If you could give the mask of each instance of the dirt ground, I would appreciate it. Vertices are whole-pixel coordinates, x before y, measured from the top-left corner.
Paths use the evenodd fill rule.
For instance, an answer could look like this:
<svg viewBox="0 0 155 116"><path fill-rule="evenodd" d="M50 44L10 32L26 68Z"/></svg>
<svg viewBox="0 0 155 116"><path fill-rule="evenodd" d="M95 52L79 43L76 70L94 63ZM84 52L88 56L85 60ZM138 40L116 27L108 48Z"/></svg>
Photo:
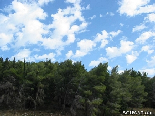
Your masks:
<svg viewBox="0 0 155 116"><path fill-rule="evenodd" d="M29 110L25 111L27 110L23 111L19 111L7 110L3 111L5 110L1 111L0 112L0 116L71 116L69 115L62 115L62 113L53 113L49 111L27 111Z"/></svg>
<svg viewBox="0 0 155 116"><path fill-rule="evenodd" d="M72 115L66 114L67 115L62 115L62 113L60 112L53 113L52 111L31 111L27 110L21 111L22 110L17 111L11 110L0 110L0 116L70 116ZM134 108L133 111L140 111L149 112L147 111L152 112L152 115L149 116L155 116L155 109L149 108L137 109L139 108ZM131 115L127 114L123 114L120 116L133 116L134 114ZM142 114L144 115L134 115L137 116L148 116L150 115L146 115Z"/></svg>

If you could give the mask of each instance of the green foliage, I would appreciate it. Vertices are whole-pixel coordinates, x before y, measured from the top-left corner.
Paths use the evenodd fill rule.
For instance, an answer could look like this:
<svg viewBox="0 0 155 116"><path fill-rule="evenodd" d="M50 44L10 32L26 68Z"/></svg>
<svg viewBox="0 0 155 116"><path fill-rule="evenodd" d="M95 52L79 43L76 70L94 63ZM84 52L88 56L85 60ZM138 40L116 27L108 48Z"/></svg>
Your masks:
<svg viewBox="0 0 155 116"><path fill-rule="evenodd" d="M103 93L105 91L106 87L107 86L101 85L103 86L94 86L94 89L98 92Z"/></svg>
<svg viewBox="0 0 155 116"><path fill-rule="evenodd" d="M141 84L142 80L141 82L141 77L135 77L137 78L132 77L132 83L129 85L131 85L130 92L132 96L131 101L132 102L130 102L132 107L136 107L137 108L142 107L142 103L145 101L144 98L144 97L148 95L146 94L148 93L144 92L144 87L145 89L144 85Z"/></svg>
<svg viewBox="0 0 155 116"><path fill-rule="evenodd" d="M127 70L120 74L118 72L118 66L114 67L109 73L108 68L108 63L101 63L96 67L92 68L90 71L86 71L84 65L80 62L72 62L72 60L68 60L59 63L57 62L54 63L47 59L46 62L42 61L37 63L33 62L20 61L15 61L15 57L11 62L7 57L4 61L1 57L0 60L0 109L5 108L3 109L11 108L16 109L20 108L25 109L45 109L60 110L64 113L69 112L74 116L78 115L83 116L94 116L117 115L124 110L132 108L145 107L150 107L155 108L155 77L151 78L147 77L147 73L141 73L134 70L133 69Z"/></svg>
<svg viewBox="0 0 155 116"><path fill-rule="evenodd" d="M100 98L96 98L98 99L93 99L91 102L92 105L99 105L104 101Z"/></svg>
<svg viewBox="0 0 155 116"><path fill-rule="evenodd" d="M120 110L121 106L121 104L120 104L122 99L121 98L122 90L121 86L121 82L117 80L119 79L118 69L118 66L117 66L113 68L111 72L111 75L110 76L106 78L106 84L105 82L106 88L107 88L105 92L105 96L108 96L105 98L104 96L104 99L106 99L104 103L105 107L104 106L104 110L106 114L107 115L114 114L118 114Z"/></svg>
<svg viewBox="0 0 155 116"><path fill-rule="evenodd" d="M87 97L93 94L92 93L90 90L85 90L87 91L84 91L85 96L87 96Z"/></svg>

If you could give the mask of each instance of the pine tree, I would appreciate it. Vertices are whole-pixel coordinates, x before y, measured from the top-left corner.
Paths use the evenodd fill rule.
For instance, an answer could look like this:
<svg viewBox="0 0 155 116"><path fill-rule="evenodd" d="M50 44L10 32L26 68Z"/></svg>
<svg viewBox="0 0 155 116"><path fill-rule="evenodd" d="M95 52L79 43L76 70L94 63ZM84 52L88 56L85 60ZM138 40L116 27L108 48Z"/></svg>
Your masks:
<svg viewBox="0 0 155 116"><path fill-rule="evenodd" d="M106 115L113 115L111 114L115 115L121 113L119 112L121 107L120 103L121 101L121 94L122 92L121 87L121 83L122 82L118 81L119 77L118 70L118 66L117 66L113 68L111 72L111 75L110 76L106 78L106 84L105 82L106 87L106 91L105 94L106 92L105 96L107 96L105 104L105 111Z"/></svg>
<svg viewBox="0 0 155 116"><path fill-rule="evenodd" d="M25 57L24 59L24 71L22 72L24 72L23 76L24 74L24 80L25 78L25 73L26 75L25 66Z"/></svg>

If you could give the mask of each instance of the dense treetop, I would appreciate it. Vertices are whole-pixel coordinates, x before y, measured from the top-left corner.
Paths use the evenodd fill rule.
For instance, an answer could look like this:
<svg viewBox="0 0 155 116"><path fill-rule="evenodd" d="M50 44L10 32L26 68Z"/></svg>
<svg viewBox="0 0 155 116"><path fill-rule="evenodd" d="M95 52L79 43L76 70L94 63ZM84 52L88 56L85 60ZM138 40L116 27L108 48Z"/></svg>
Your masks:
<svg viewBox="0 0 155 116"><path fill-rule="evenodd" d="M135 69L126 70L120 74L118 72L118 66L114 67L111 71L108 71L108 63L101 63L96 67L93 68L89 71L86 70L84 66L81 62L74 62L71 60L67 60L63 62L56 62L54 63L49 60L45 61L41 61L37 63L33 62L19 61L15 61L15 57L11 62L7 57L6 59L0 58L0 109L28 109L41 110L50 109L55 111L60 110L64 113L68 112L75 116L99 116L116 115L121 113L125 110L135 108L139 108L146 107L155 108L155 77L149 78L145 72L143 73L133 70Z"/></svg>

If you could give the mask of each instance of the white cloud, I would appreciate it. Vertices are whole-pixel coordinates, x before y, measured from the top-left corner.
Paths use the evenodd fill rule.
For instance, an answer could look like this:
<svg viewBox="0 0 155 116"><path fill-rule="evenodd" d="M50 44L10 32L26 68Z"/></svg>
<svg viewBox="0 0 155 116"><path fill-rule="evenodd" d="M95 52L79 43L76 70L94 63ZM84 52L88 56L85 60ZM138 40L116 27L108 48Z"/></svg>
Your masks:
<svg viewBox="0 0 155 116"><path fill-rule="evenodd" d="M10 34L0 33L0 46L3 51L8 50L9 49L7 45L9 43L12 41L12 34Z"/></svg>
<svg viewBox="0 0 155 116"><path fill-rule="evenodd" d="M77 4L81 2L81 0L66 0L66 2L70 3Z"/></svg>
<svg viewBox="0 0 155 116"><path fill-rule="evenodd" d="M95 38L94 41L95 42L101 42L100 48L104 48L108 43L108 42L107 38L111 38L111 39L115 37L121 33L121 30L116 31L118 32L113 31L108 33L106 30L103 30L102 33L103 34L97 33Z"/></svg>
<svg viewBox="0 0 155 116"><path fill-rule="evenodd" d="M13 1L12 4L13 9L15 12L14 14L10 14L10 17L11 15L14 19L14 21L16 20L17 25L20 21L20 23L24 23L24 24L28 21L34 19L38 19L36 18L40 19L44 19L48 16L47 15L43 10L43 9L35 4L30 4L32 5L28 4L23 4L20 2Z"/></svg>
<svg viewBox="0 0 155 116"><path fill-rule="evenodd" d="M120 8L118 10L120 14L126 14L128 16L133 16L143 13L147 13L154 12L155 10L155 4L151 5L146 5L151 1L149 0L122 0L119 2Z"/></svg>
<svg viewBox="0 0 155 116"><path fill-rule="evenodd" d="M95 16L97 15L92 15L94 16L90 17L91 20L97 17Z"/></svg>
<svg viewBox="0 0 155 116"><path fill-rule="evenodd" d="M144 45L141 49L141 51L149 52L147 53L150 54L154 52L155 51L150 49L151 47L147 45L145 47Z"/></svg>
<svg viewBox="0 0 155 116"><path fill-rule="evenodd" d="M148 68L139 70L141 73L144 72L148 73L148 76L153 76L151 77L155 76L155 68L149 68L147 69Z"/></svg>
<svg viewBox="0 0 155 116"><path fill-rule="evenodd" d="M114 47L107 47L106 49L106 53L108 54L106 54L109 58L113 58L118 56L122 56L121 55L130 51L131 51L134 46L134 43L129 41L121 40L120 43L121 44L120 48Z"/></svg>
<svg viewBox="0 0 155 116"><path fill-rule="evenodd" d="M15 0L13 1L21 2L23 4L37 4L38 6L42 6L46 5L50 2L53 2L55 0Z"/></svg>
<svg viewBox="0 0 155 116"><path fill-rule="evenodd" d="M72 57L82 57L86 55L88 53L80 50L76 50L76 52L74 56Z"/></svg>
<svg viewBox="0 0 155 116"><path fill-rule="evenodd" d="M54 59L55 55L54 53L48 53L50 54L37 55L36 55L33 57L37 60L45 60L47 58L52 60L50 61L55 61L55 57Z"/></svg>
<svg viewBox="0 0 155 116"><path fill-rule="evenodd" d="M97 42L98 42L104 39L108 38L108 34L106 30L103 30L102 33L103 34L97 33L96 37L94 41Z"/></svg>
<svg viewBox="0 0 155 116"><path fill-rule="evenodd" d="M24 49L20 50L17 54L14 55L9 59L13 60L14 56L16 60L19 60L24 61L24 57L26 61L30 61L31 63L31 61L40 60L45 60L47 58L52 60L50 61L55 61L55 57L54 59L55 55L56 54L52 53L40 55L29 56L31 55L31 51L28 49Z"/></svg>
<svg viewBox="0 0 155 116"><path fill-rule="evenodd" d="M147 60L148 66L150 67L154 67L155 65L155 56L153 56L152 55L151 60Z"/></svg>
<svg viewBox="0 0 155 116"><path fill-rule="evenodd" d="M19 60L24 61L24 57L26 61L27 60L31 60L29 59L33 60L34 59L30 58L31 51L28 49L25 49L21 50L16 54L10 58L12 61L15 56L16 60Z"/></svg>
<svg viewBox="0 0 155 116"><path fill-rule="evenodd" d="M118 70L119 75L120 74L124 72L124 70Z"/></svg>
<svg viewBox="0 0 155 116"><path fill-rule="evenodd" d="M94 38L95 43L96 42L101 42L101 44L100 48L106 47L105 46L107 43L108 45L108 39L107 41L108 35L108 34L106 30L103 30L102 33L103 34L97 33L95 40Z"/></svg>
<svg viewBox="0 0 155 116"><path fill-rule="evenodd" d="M155 12L155 4L151 4L153 5L147 5L144 7L140 7L138 11L137 10L137 14L148 13L150 13Z"/></svg>
<svg viewBox="0 0 155 116"><path fill-rule="evenodd" d="M107 12L107 15L113 16L116 15L112 12Z"/></svg>
<svg viewBox="0 0 155 116"><path fill-rule="evenodd" d="M143 24L136 26L132 29L132 32L140 31L146 28L147 27Z"/></svg>
<svg viewBox="0 0 155 116"><path fill-rule="evenodd" d="M71 49L70 51L68 51L67 55L66 53L66 58L69 59L74 55Z"/></svg>
<svg viewBox="0 0 155 116"><path fill-rule="evenodd" d="M129 55L129 54L126 55L126 59L128 64L130 64L134 61L136 60L139 55L140 54L136 51L132 51L132 54Z"/></svg>
<svg viewBox="0 0 155 116"><path fill-rule="evenodd" d="M39 52L41 50L39 49L35 48L31 51Z"/></svg>
<svg viewBox="0 0 155 116"><path fill-rule="evenodd" d="M116 57L121 55L118 48L116 47L107 47L106 50L107 54L106 55L110 58Z"/></svg>
<svg viewBox="0 0 155 116"><path fill-rule="evenodd" d="M23 46L31 45L35 44L41 46L41 45L47 49L57 49L58 53L62 50L64 46L68 45L74 42L76 38L75 39L75 34L84 31L87 26L87 23L82 15L82 9L80 5L81 0L66 0L66 2L71 3L73 3L73 7L68 7L65 9L59 9L57 13L50 15L53 19L51 24L46 25L39 20L45 20L48 15L44 11L41 7L46 4L53 1L54 0L42 0L30 2L27 2L27 0L21 0L20 2L15 0L15 2L14 0L9 8L10 11L14 11L14 13L10 12L8 13L11 13L7 16L0 14L0 27L4 30L0 30L0 34L4 34L3 35L7 33L7 39L1 39L0 41L2 41L0 45L1 49L4 50L8 50L10 46L14 48L19 48ZM78 20L82 23L77 25L74 22ZM66 41L63 40L64 37L68 37ZM7 45L11 44L9 47Z"/></svg>
<svg viewBox="0 0 155 116"><path fill-rule="evenodd" d="M113 31L109 33L111 37L112 38L116 37L118 35L123 31L119 30L116 32Z"/></svg>
<svg viewBox="0 0 155 116"><path fill-rule="evenodd" d="M43 28L45 27L38 19L42 20L46 18L47 16L47 15L40 7L36 5L36 3L30 5L30 4L23 3L15 1L13 1L11 6L10 9L14 11L14 13L10 13L8 16L4 16L2 13L0 17L2 17L0 25L3 30L0 30L0 33L7 33L7 35L12 35L11 39L13 40L11 41L10 41L6 44L11 44L11 42L12 42L16 43L12 47L20 48L18 47L24 46L27 44L36 44L41 40L42 36L42 34L46 34L47 32L48 31Z"/></svg>
<svg viewBox="0 0 155 116"><path fill-rule="evenodd" d="M112 70L112 67L110 66L108 66L108 70Z"/></svg>
<svg viewBox="0 0 155 116"><path fill-rule="evenodd" d="M87 5L86 10L89 10L90 9L90 5L91 4Z"/></svg>
<svg viewBox="0 0 155 116"><path fill-rule="evenodd" d="M45 39L43 39L43 46L46 46L46 48L53 49L63 49L65 45L68 45L74 42L75 40L75 33L77 33L83 31L87 27L87 23L86 23L81 11L80 0L68 0L65 2L74 3L74 7L68 7L65 9L59 9L57 13L56 14L52 14L51 16L53 19L52 25L51 23L49 26L49 28L54 29L51 36L49 38ZM82 23L78 25L74 24L76 20L78 20ZM63 41L63 39L66 35L67 36L67 40L65 41Z"/></svg>
<svg viewBox="0 0 155 116"><path fill-rule="evenodd" d="M81 33L82 31L86 31L84 29L86 28L88 24L86 22L82 22L79 26L77 25L72 25L69 31L69 34L67 35L72 34L73 35L75 33Z"/></svg>
<svg viewBox="0 0 155 116"><path fill-rule="evenodd" d="M122 23L120 23L120 26L123 27L125 25Z"/></svg>
<svg viewBox="0 0 155 116"><path fill-rule="evenodd" d="M104 62L108 62L108 59L104 57L100 57L98 60L94 60L90 62L89 66L92 67L90 66L94 67L98 65L100 63ZM109 68L110 70L110 67Z"/></svg>
<svg viewBox="0 0 155 116"><path fill-rule="evenodd" d="M84 56L91 51L92 51L93 47L97 46L96 45L93 41L86 39L85 39L81 40L81 41L77 43L77 45L80 49L81 50L76 50L76 52L74 56L75 57L80 57Z"/></svg>
<svg viewBox="0 0 155 116"><path fill-rule="evenodd" d="M39 0L38 3L41 7L42 6L45 4L45 5L49 3L49 2L53 2L55 0Z"/></svg>
<svg viewBox="0 0 155 116"><path fill-rule="evenodd" d="M148 14L148 15L145 19L146 21L146 19L150 22L155 22L155 13L150 13L152 14Z"/></svg>
<svg viewBox="0 0 155 116"><path fill-rule="evenodd" d="M3 51L10 50L10 48L6 45L5 45L1 47L2 52Z"/></svg>
<svg viewBox="0 0 155 116"><path fill-rule="evenodd" d="M138 44L139 43L144 44L148 38L149 39L151 37L155 36L155 33L153 32L147 31L149 32L145 32L140 35L140 37L135 40Z"/></svg>
<svg viewBox="0 0 155 116"><path fill-rule="evenodd" d="M77 43L77 46L81 48L79 49L83 51L88 51L93 50L91 49L97 45L92 41L87 39L84 39Z"/></svg>
<svg viewBox="0 0 155 116"><path fill-rule="evenodd" d="M44 45L46 49L59 49L57 48L62 49L63 49L64 43L59 39L55 38L51 39L52 38L46 38L48 39L43 39L43 45ZM61 46L60 47L60 45L61 45Z"/></svg>
<svg viewBox="0 0 155 116"><path fill-rule="evenodd" d="M100 13L100 17L103 17L102 13L101 15Z"/></svg>
<svg viewBox="0 0 155 116"><path fill-rule="evenodd" d="M120 51L121 53L125 53L131 51L134 46L133 47L134 43L130 41L121 40L120 43L121 44Z"/></svg>

